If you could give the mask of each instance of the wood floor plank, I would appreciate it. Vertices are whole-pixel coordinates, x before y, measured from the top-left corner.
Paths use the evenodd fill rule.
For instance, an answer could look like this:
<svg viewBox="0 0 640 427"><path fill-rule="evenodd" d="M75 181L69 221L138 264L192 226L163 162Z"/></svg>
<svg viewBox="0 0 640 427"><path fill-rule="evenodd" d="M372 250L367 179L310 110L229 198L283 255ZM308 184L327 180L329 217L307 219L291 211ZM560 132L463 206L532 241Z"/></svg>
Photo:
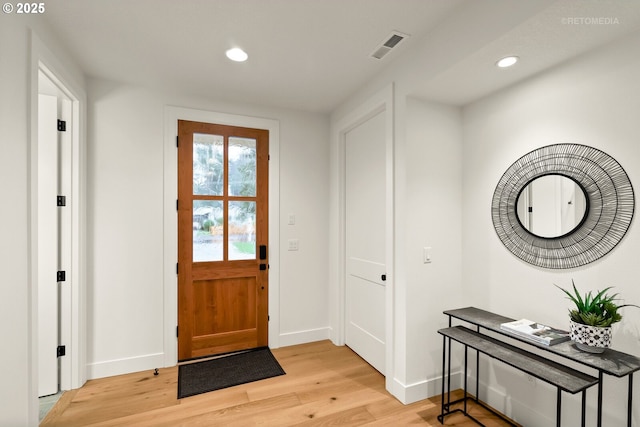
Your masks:
<svg viewBox="0 0 640 427"><path fill-rule="evenodd" d="M284 425L288 426L309 423L313 424L318 423L322 420L328 421L337 419L352 419L350 418L374 420L374 417L367 410L366 406L362 402L381 401L388 397L378 394L374 396L375 391L371 390L358 390L360 391L336 395L320 399L293 407L279 412L271 419L267 419L269 425ZM358 414L356 418L353 414Z"/></svg>
<svg viewBox="0 0 640 427"><path fill-rule="evenodd" d="M138 427L177 426L240 426L402 426L407 425L440 426L437 417L440 411L440 398L436 397L407 405L402 404L385 390L385 378L346 346L336 347L329 340L272 350L274 355L285 371L285 375L177 400L178 367L161 369L156 377L149 371L90 381L80 389L65 393L43 421L41 427L104 427L125 426ZM489 427L500 427L510 425L482 407L469 404L469 411ZM475 426L474 422L458 413L446 418L444 426ZM454 396L462 396L460 390Z"/></svg>
<svg viewBox="0 0 640 427"><path fill-rule="evenodd" d="M347 410L335 412L325 416L309 417L309 419L303 422L294 424L296 426L303 426L307 427L314 426L358 426L367 425L371 422L375 421L374 417L362 406L358 406Z"/></svg>
<svg viewBox="0 0 640 427"><path fill-rule="evenodd" d="M268 419L273 419L273 414L295 406L299 405L299 401L294 392L274 397L255 402L249 402L239 405L208 412L195 416L187 416L176 422L159 424L160 427L179 426L189 427L230 426L265 425L279 425L274 423L268 423Z"/></svg>
<svg viewBox="0 0 640 427"><path fill-rule="evenodd" d="M165 425L170 426L180 425L186 419L206 414L217 411L223 411L232 409L249 402L246 391L238 389L231 393L226 393L223 397L214 400L207 394L193 396L187 399L176 400L175 404L151 411L138 413L124 417L114 418L89 425L92 427L110 427L121 426L154 427Z"/></svg>

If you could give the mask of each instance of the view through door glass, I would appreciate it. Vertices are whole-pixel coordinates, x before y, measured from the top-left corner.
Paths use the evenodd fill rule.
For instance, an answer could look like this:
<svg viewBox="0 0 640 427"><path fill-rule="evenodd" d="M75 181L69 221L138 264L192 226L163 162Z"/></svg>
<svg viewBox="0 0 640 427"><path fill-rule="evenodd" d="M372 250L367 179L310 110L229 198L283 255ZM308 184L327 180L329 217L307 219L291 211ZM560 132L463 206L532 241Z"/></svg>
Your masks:
<svg viewBox="0 0 640 427"><path fill-rule="evenodd" d="M178 281L178 351L180 360L267 345L268 297L268 261L267 257L268 231L268 131L179 120L178 169L178 252L179 258Z"/></svg>

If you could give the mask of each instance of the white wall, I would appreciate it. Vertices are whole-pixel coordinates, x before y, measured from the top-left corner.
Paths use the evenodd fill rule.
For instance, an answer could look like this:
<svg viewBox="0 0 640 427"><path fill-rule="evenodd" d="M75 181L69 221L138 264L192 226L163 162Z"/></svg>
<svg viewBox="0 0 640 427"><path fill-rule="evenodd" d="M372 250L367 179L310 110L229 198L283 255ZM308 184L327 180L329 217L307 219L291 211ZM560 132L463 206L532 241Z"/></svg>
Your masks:
<svg viewBox="0 0 640 427"><path fill-rule="evenodd" d="M90 79L88 92L89 126L88 144L89 322L88 362L90 378L105 376L163 366L163 339L164 335L163 290L163 153L164 106L169 105L218 112L274 119L280 122L279 162L280 168L280 218L269 218L280 223L282 248L270 248L279 251L280 266L279 301L272 303L280 311L270 313L272 321L278 320L280 327L279 336L270 338L281 346L328 338L327 278L328 236L328 116L244 105L223 104L195 97L131 86L99 79ZM290 238L300 239L300 251L287 252L286 241ZM296 216L296 225L286 225L289 213Z"/></svg>
<svg viewBox="0 0 640 427"><path fill-rule="evenodd" d="M281 120L280 171L280 275L280 346L291 345L329 338L328 294L329 220L329 122L328 117L314 114L288 112L277 116ZM287 239L299 239L299 251L287 251ZM295 225L288 225L288 214L295 214Z"/></svg>
<svg viewBox="0 0 640 427"><path fill-rule="evenodd" d="M37 330L37 297L31 273L34 232L29 223L32 199L31 188L31 154L30 149L33 129L37 128L32 119L36 106L32 101L37 98L37 63L32 62L32 56L55 63L57 72L63 71L66 82L82 92L84 81L82 74L39 17L2 13L0 17L0 123L2 130L0 164L2 193L5 197L5 204L0 212L0 225L3 238L0 244L0 257L4 276L0 284L0 319L3 325L2 340L5 344L0 359L0 374L3 384L0 394L2 409L0 413L0 425L17 426L38 425L37 358ZM46 51L33 52L35 38L46 41Z"/></svg>
<svg viewBox="0 0 640 427"><path fill-rule="evenodd" d="M640 115L640 58L637 54L640 33L627 38L465 108L463 122L464 137L463 156L463 285L465 294L472 296L475 305L514 318L529 318L568 328L567 310L571 306L554 284L569 287L573 278L580 290L597 290L612 285L627 302L640 303L640 289L636 279L639 275L640 230L635 219L623 241L604 258L581 268L561 271L546 270L534 267L519 260L502 245L492 227L490 205L495 186L503 172L519 157L536 148L553 143L580 143L601 149L619 161L629 176L636 189L640 188L640 145L638 141L638 119ZM514 371L496 365L488 385L492 403L522 424L533 427L553 424L555 402L553 390L543 384L531 385ZM625 425L627 381L605 376L604 425L612 427ZM640 355L640 309L625 307L623 321L614 326L613 348ZM576 426L579 403L568 398L563 409L564 419ZM635 383L634 419L640 419L640 408L637 398L640 387ZM596 392L589 391L589 417L593 416ZM505 399L503 391L508 388L511 397Z"/></svg>
<svg viewBox="0 0 640 427"><path fill-rule="evenodd" d="M397 233L404 233L404 247L398 248L399 258L403 258L406 292L405 310L401 310L406 317L406 346L404 353L406 368L404 383L411 391L406 401L412 401L440 393L439 380L442 358L441 339L435 330L446 325L446 318L441 312L466 304L460 292L461 274L461 244L462 197L461 164L462 154L461 109L420 100L408 97L406 101L405 139L404 156L399 155L397 167L404 172L404 202L400 208L403 212L398 214ZM423 258L423 247L431 247L432 262L425 264Z"/></svg>
<svg viewBox="0 0 640 427"><path fill-rule="evenodd" d="M27 425L32 411L33 387L29 363L33 349L30 339L30 283L28 259L28 148L29 113L28 109L29 49L28 29L23 22L3 14L0 18L0 92L0 124L3 129L0 162L2 192L6 198L0 213L0 229L3 237L0 242L0 257L4 274L0 290L0 314L3 326L2 339L4 344L0 362L0 373L4 386L0 388L0 400L3 408L0 414L0 424L21 426Z"/></svg>
<svg viewBox="0 0 640 427"><path fill-rule="evenodd" d="M88 287L88 352L89 378L144 369L146 361L155 365L145 367L162 367L163 345L163 244L163 151L162 102L155 96L137 88L123 88L118 84L90 81L88 95L89 124L87 157Z"/></svg>

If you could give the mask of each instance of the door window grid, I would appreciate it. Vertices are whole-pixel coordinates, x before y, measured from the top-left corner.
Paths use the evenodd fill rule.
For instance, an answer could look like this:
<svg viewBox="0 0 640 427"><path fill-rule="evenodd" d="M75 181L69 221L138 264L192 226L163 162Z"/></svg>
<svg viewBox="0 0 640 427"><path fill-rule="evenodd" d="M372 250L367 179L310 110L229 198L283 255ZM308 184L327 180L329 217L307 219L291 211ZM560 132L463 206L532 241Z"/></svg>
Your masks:
<svg viewBox="0 0 640 427"><path fill-rule="evenodd" d="M256 162L257 152L255 139L239 137L193 133L193 262L206 262L230 260L247 260L256 259L256 208L257 200L256 193L257 171Z"/></svg>

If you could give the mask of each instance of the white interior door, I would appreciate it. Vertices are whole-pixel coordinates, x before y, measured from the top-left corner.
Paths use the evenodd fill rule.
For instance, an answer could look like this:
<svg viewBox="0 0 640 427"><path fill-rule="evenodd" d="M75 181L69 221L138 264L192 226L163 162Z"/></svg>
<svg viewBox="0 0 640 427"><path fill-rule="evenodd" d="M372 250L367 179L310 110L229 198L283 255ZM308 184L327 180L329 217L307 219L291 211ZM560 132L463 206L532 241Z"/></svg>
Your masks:
<svg viewBox="0 0 640 427"><path fill-rule="evenodd" d="M57 127L58 101L57 96L39 95L38 118L38 257L38 358L39 397L58 393L58 361L56 351L59 339L58 335L59 303L56 274L58 270L59 254L59 220L56 199L58 188L58 136Z"/></svg>
<svg viewBox="0 0 640 427"><path fill-rule="evenodd" d="M381 112L349 131L345 136L346 227L345 231L346 241L345 261L346 271L345 285L346 289L345 314L346 318L345 343L381 373L385 375L385 328L386 322L385 297L386 263L385 259L386 241L386 198L385 115Z"/></svg>

